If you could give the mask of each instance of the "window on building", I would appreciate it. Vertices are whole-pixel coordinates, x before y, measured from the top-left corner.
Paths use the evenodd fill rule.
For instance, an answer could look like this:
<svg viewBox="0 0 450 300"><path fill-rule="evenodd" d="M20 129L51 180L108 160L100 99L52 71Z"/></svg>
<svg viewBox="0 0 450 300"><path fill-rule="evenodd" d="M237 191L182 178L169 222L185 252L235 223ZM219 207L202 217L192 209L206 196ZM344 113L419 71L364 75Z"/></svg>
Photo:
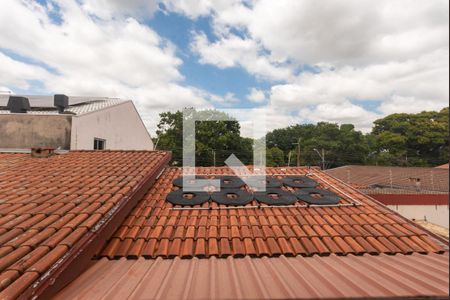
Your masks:
<svg viewBox="0 0 450 300"><path fill-rule="evenodd" d="M104 150L106 145L106 141L105 139L95 138L94 139L94 150Z"/></svg>

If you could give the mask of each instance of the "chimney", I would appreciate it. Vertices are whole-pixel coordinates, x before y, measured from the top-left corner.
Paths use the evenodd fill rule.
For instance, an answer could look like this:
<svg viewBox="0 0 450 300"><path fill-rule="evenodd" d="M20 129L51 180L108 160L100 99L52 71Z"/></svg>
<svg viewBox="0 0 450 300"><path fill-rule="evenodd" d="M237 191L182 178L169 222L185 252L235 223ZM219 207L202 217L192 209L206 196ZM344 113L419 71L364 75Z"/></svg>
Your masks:
<svg viewBox="0 0 450 300"><path fill-rule="evenodd" d="M31 157L36 158L47 158L53 155L54 153L54 148L45 148L37 147L35 148L31 148Z"/></svg>
<svg viewBox="0 0 450 300"><path fill-rule="evenodd" d="M29 110L31 109L29 101L29 99L25 97L15 96L10 96L8 102L7 107L10 111L12 113L25 113Z"/></svg>
<svg viewBox="0 0 450 300"><path fill-rule="evenodd" d="M59 113L64 113L64 110L69 107L69 97L63 94L55 94L54 97L54 106L57 108Z"/></svg>

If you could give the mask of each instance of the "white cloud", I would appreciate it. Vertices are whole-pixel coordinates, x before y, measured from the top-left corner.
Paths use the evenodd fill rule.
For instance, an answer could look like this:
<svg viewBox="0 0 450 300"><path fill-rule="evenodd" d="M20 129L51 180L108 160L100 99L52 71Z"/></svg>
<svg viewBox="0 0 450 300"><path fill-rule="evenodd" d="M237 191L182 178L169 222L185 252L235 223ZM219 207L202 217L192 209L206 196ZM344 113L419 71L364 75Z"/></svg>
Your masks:
<svg viewBox="0 0 450 300"><path fill-rule="evenodd" d="M25 90L30 88L30 82L28 82L37 78L48 79L52 76L48 71L41 67L29 64L24 63L14 60L0 52L0 83L7 86L20 88ZM10 90L10 88L4 88L0 90Z"/></svg>
<svg viewBox="0 0 450 300"><path fill-rule="evenodd" d="M251 88L250 92L247 96L247 99L250 101L257 103L261 103L265 101L266 99L266 95L265 97L264 91L255 88Z"/></svg>
<svg viewBox="0 0 450 300"><path fill-rule="evenodd" d="M413 97L404 97L395 95L388 101L383 102L378 109L385 115L396 113L417 113L423 111L428 111L432 110L436 111L440 111L443 107L448 106L448 102L446 103L441 103L430 100L422 99L417 99Z"/></svg>
<svg viewBox="0 0 450 300"><path fill-rule="evenodd" d="M215 24L215 30L219 31L224 30L231 24L235 25L244 25L248 16L246 14L250 11L248 7L251 4L252 0L207 0L160 0L167 10L185 15L190 18L195 19L201 16L206 16L213 15L214 17L213 21Z"/></svg>
<svg viewBox="0 0 450 300"><path fill-rule="evenodd" d="M301 63L314 64L325 62L337 65L360 65L410 59L427 52L443 47L448 47L448 1L443 0L431 1L415 1L389 0L379 1L375 4L369 0L361 0L339 1L328 0L319 2L315 1L280 0L281 1L262 0L256 2L252 10L246 27L252 37L259 41L276 56L292 58Z"/></svg>
<svg viewBox="0 0 450 300"><path fill-rule="evenodd" d="M90 13L95 15L103 19L110 19L114 17L132 16L137 17L148 17L152 15L157 9L158 1L154 0L87 0L83 0L83 9Z"/></svg>
<svg viewBox="0 0 450 300"><path fill-rule="evenodd" d="M277 128L281 128L298 123L300 117L289 115L289 112L279 108L268 106L262 106L264 107L250 108L245 108L225 110L226 113L238 120L241 126L241 135L252 138L262 138L266 132Z"/></svg>
<svg viewBox="0 0 450 300"><path fill-rule="evenodd" d="M154 117L156 112L171 109L178 109L187 106L210 106L208 102L218 96L182 84L183 77L178 70L183 61L175 55L175 47L168 41L161 38L154 30L132 18L124 17L103 20L98 18L96 4L100 7L101 1L85 1L84 6L72 0L54 2L53 6L42 6L32 1L24 1L4 0L0 12L0 46L28 59L24 61L18 61L0 52L0 84L12 89L31 90L36 93L36 81L42 82L43 90L39 92L51 94L56 92L77 95L94 95L129 98L133 99L149 128L154 131L154 120L149 120L148 115ZM147 5L145 1L126 2L117 1L101 7L111 10L111 14L115 13L114 9L120 10L125 4L130 6L124 11L131 14L137 4ZM54 13L55 5L58 5L62 20L61 24L54 23L48 15L51 9ZM101 17L108 17L100 12ZM97 17L91 17L94 12Z"/></svg>
<svg viewBox="0 0 450 300"><path fill-rule="evenodd" d="M0 27L2 31L0 42L3 47L30 58L41 61L54 68L66 78L74 74L78 74L88 77L98 77L100 81L104 78L117 81L129 86L133 86L178 80L182 78L177 68L183 62L175 56L173 46L160 38L157 33L133 19L119 20L107 22L95 21L73 1L64 1L61 5L61 11L65 20L61 25L53 24L45 12L40 11L41 8L15 1L6 1L2 3L3 8L0 18ZM23 16L22 18L7 18L8 14ZM16 32L23 32L18 36Z"/></svg>
<svg viewBox="0 0 450 300"><path fill-rule="evenodd" d="M352 104L348 101L344 101L340 103L326 103L320 104L312 108L306 108L299 111L299 117L307 121L318 122L322 121L342 124L346 123L357 124L359 129L365 132L369 132L371 129L373 121L381 117L378 114L368 111L360 106Z"/></svg>
<svg viewBox="0 0 450 300"><path fill-rule="evenodd" d="M394 112L415 112L440 108L449 104L449 56L448 1L382 0L374 3L370 0L333 1L269 0L250 1L228 0L137 0L127 1L111 0L56 0L46 8L30 0L16 1L4 0L0 13L0 46L31 59L33 63L21 62L5 55L0 55L0 84L10 89L30 89L32 80L42 80L44 89L50 93L58 91L76 94L96 94L134 98L148 125L154 121L154 114L160 110L188 106L234 105L239 102L235 94L215 95L199 89L183 85L184 78L179 71L182 61L176 55L174 45L160 37L154 30L138 21L153 14L161 2L167 10L183 14L193 19L203 16L210 16L214 38L210 40L202 31L192 33L191 50L198 55L200 63L213 65L219 68L242 68L259 80L275 82L266 94L254 87L246 98L256 103L267 103L263 108L270 114L270 126L274 128L304 121L354 122L358 128L367 130L373 118ZM48 16L49 12L61 14L61 24L56 24ZM364 108L366 100L378 104L377 110L372 112ZM296 72L313 68L314 72Z"/></svg>
<svg viewBox="0 0 450 300"><path fill-rule="evenodd" d="M240 101L236 96L234 93L229 92L225 94L223 98L224 98L224 101L228 104L239 103Z"/></svg>
<svg viewBox="0 0 450 300"><path fill-rule="evenodd" d="M212 7L212 1L208 0L198 0L194 1L186 0L163 0L162 2L168 10L184 14L191 18L196 18L200 16L205 15L209 13Z"/></svg>
<svg viewBox="0 0 450 300"><path fill-rule="evenodd" d="M271 104L286 107L302 107L310 105L326 103L338 103L346 100L371 101L375 100L381 103L389 103L395 98L410 99L410 103L405 102L397 102L399 109L405 108L409 111L414 108L413 101L425 101L429 103L435 103L428 108L444 107L448 102L449 89L448 84L449 77L448 72L448 51L440 50L425 55L413 60L374 65L358 68L349 66L333 70L327 70L317 74L309 73L301 73L293 83L273 86L271 90ZM390 112L386 110L382 112Z"/></svg>
<svg viewBox="0 0 450 300"><path fill-rule="evenodd" d="M289 79L292 75L290 69L282 65L278 65L274 62L270 62L270 57L261 53L262 49L254 40L242 38L232 34L214 43L209 42L204 33L194 33L191 49L200 56L200 63L207 64L211 64L223 69L231 67L242 66L251 74L255 76L272 80L284 80Z"/></svg>
<svg viewBox="0 0 450 300"><path fill-rule="evenodd" d="M341 68L334 71L328 70L317 74L309 73L303 73L292 83L272 86L270 96L270 105L295 111L300 108L301 115L309 115L308 121L326 121L342 123L353 123L360 129L366 131L371 127L371 123L375 118L397 112L416 113L425 110L439 110L448 104L449 87L448 60L448 52L440 50L413 60L368 66L363 68L347 67ZM361 103L368 101L379 103L378 112L374 113L352 104L351 100Z"/></svg>
<svg viewBox="0 0 450 300"><path fill-rule="evenodd" d="M208 4L206 9L211 17L216 40L210 43L204 34L195 34L192 44L194 51L199 54L201 63L208 63L220 68L241 67L258 78L281 81L271 87L269 107L278 107L275 113L303 111L318 114L333 110L338 113L338 107L343 108L342 103L346 103L343 112L358 110L352 101L356 100L360 103L371 101L379 104L377 111L380 116L398 111L415 112L442 108L448 105L449 93L449 26L449 2L444 0L430 1L408 0L382 0L375 4L369 0L332 1L269 0L251 1L231 1L227 4L213 0L204 2ZM348 120L356 123L357 127L367 129L368 124L365 118L355 118L345 115ZM303 72L296 76L291 72L296 68L304 69L306 64L317 72ZM310 120L334 120L328 117L315 117ZM256 62L263 62L264 67L256 67ZM371 119L365 109L361 114Z"/></svg>

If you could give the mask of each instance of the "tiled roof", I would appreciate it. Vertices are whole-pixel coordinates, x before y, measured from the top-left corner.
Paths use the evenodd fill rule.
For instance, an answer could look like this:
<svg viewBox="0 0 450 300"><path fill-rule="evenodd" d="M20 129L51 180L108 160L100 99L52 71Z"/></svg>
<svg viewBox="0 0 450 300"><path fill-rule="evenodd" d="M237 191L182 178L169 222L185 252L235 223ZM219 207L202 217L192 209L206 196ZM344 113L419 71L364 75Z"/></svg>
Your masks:
<svg viewBox="0 0 450 300"><path fill-rule="evenodd" d="M336 254L340 255L355 254L401 254L441 252L445 250L426 232L407 220L370 198L318 170L310 170L306 168L267 168L266 173L273 174L304 175L308 173L324 187L337 192L343 198L342 202L348 204L331 207L307 207L301 206L275 207L258 207L254 200L246 207L237 208L221 206L214 203L206 203L193 209L179 210L166 200L166 195L173 190L172 181L183 173L180 168L168 168L164 172L115 233L99 256L114 259L123 257L132 258L154 258L158 257L169 258L216 257L270 256L303 256ZM196 174L233 174L229 168L199 168ZM351 206L352 202L358 202L362 205Z"/></svg>
<svg viewBox="0 0 450 300"><path fill-rule="evenodd" d="M107 227L113 232L125 216L120 218L119 211L127 213L127 206L138 189L147 188L144 184L152 173L155 177L170 157L169 153L156 151L79 151L45 158L33 158L28 154L0 154L0 299L8 299L18 297L33 284L33 288L37 287L55 272L59 272L63 266L67 266L72 256L81 256L83 251L89 254L87 249L96 243L104 244Z"/></svg>
<svg viewBox="0 0 450 300"><path fill-rule="evenodd" d="M387 194L389 190L393 193L399 193L394 190L402 190L402 192L413 193L417 191L421 193L430 192L449 192L449 174L448 169L412 167L397 167L375 166L365 166L349 165L327 170L326 173L347 183L359 189L363 189L367 190L371 189L376 193L386 189ZM416 179L420 179L420 183L416 182Z"/></svg>
<svg viewBox="0 0 450 300"><path fill-rule="evenodd" d="M445 169L449 169L449 163L448 163L441 165L434 168Z"/></svg>
<svg viewBox="0 0 450 300"><path fill-rule="evenodd" d="M240 259L229 257L225 259L214 258L208 259L165 259L147 260L143 259L131 260L122 259L115 261L104 259L99 260L87 271L56 295L55 300L75 299L84 300L111 299L342 299L347 298L356 299L379 298L398 299L448 299L449 272L448 255L383 255L376 256L353 256L303 257L253 258L247 257Z"/></svg>
<svg viewBox="0 0 450 300"><path fill-rule="evenodd" d="M307 175L320 183L320 187L338 193L342 199L338 205L324 206L307 206L301 203L275 207L259 204L254 200L245 207L224 206L211 202L192 207L176 207L166 201L166 195L173 190L172 181L183 173L180 168L163 168L170 158L170 153L155 151L78 151L44 158L33 158L28 154L0 154L0 299L31 298L38 296L48 298L92 264L103 267L80 277L81 282L93 282L97 290L105 296L111 291L117 291L117 298L165 298L180 290L166 290L178 282L171 280L174 270L179 270L180 282L186 283L184 296L188 297L191 290L189 284L199 284L192 280L197 267L205 268L211 266L211 281L217 272L229 274L228 281L220 284L239 298L252 291L235 287L242 282L249 284L248 270L266 275L256 276L257 283L253 285L262 296L272 298L271 292L263 292L268 282L275 281L281 286L272 297L301 298L307 294L298 294L280 281L291 276L291 284L297 285L312 274L306 273L308 266L322 271L313 273L317 282L324 282L321 272L327 270L335 280L354 289L341 290L326 278L328 284L324 287L305 285L309 292L328 293L335 298L350 294L360 297L377 295L380 290L385 292L379 296L416 295L442 296L441 285L448 284L448 273L442 270L448 260L442 240L390 210L376 201L317 169L301 168L267 168L267 174L280 178L290 175ZM230 168L198 168L197 173L209 176L232 175ZM401 291L390 286L386 288L376 282L386 277L398 278ZM87 296L87 289L80 285L79 294ZM148 286L155 286L156 296L146 290ZM428 285L422 282L424 275L434 282ZM410 283L420 284L420 288L407 288ZM214 279L208 288L213 290L218 281ZM122 294L117 290L118 284L124 289ZM205 287L198 298L204 299ZM106 257L97 262L91 258ZM408 264L423 266L420 270ZM92 292L90 299L100 295ZM353 276L351 281L343 276ZM224 266L217 269L214 264ZM220 298L216 293L209 295ZM361 276L370 271L371 275Z"/></svg>

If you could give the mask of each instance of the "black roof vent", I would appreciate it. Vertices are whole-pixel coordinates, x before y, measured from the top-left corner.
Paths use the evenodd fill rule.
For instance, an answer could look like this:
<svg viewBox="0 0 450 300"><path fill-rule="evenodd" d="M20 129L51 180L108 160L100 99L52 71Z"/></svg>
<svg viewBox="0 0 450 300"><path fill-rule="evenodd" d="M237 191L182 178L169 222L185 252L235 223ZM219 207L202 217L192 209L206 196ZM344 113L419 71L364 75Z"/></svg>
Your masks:
<svg viewBox="0 0 450 300"><path fill-rule="evenodd" d="M15 96L10 96L8 101L7 108L12 113L26 113L27 111L31 109L29 99L25 97Z"/></svg>
<svg viewBox="0 0 450 300"><path fill-rule="evenodd" d="M69 97L63 94L55 94L54 97L54 106L57 108L59 113L63 113L65 109L69 107Z"/></svg>

